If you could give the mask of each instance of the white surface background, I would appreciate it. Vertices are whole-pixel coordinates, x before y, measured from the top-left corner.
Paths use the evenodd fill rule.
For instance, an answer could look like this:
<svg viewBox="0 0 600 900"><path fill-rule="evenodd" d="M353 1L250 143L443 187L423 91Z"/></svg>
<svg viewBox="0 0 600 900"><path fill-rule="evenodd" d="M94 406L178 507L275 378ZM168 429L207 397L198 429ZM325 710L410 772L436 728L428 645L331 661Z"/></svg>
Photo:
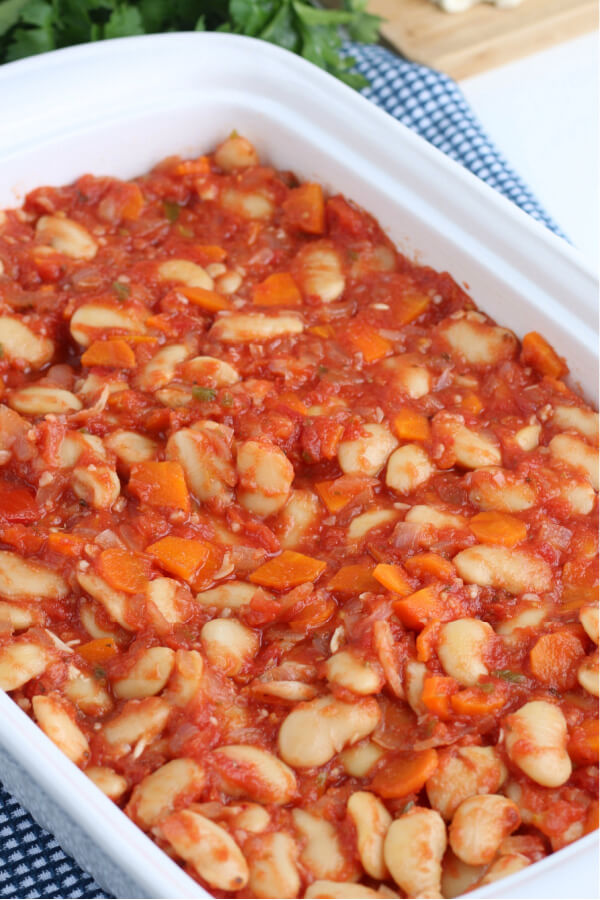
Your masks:
<svg viewBox="0 0 600 900"><path fill-rule="evenodd" d="M533 190L541 203L571 241L597 269L599 236L598 195L598 34L590 34L461 82L460 86L490 136L508 160Z"/></svg>

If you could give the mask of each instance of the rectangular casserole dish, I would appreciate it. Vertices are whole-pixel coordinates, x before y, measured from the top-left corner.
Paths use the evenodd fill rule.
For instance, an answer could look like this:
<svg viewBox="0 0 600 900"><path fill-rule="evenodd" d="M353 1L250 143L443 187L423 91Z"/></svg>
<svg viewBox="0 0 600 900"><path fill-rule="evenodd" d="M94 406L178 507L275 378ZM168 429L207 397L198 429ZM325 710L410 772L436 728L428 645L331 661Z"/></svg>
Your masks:
<svg viewBox="0 0 600 900"><path fill-rule="evenodd" d="M66 184L84 172L130 177L145 171L169 153L196 154L213 146L234 128L251 138L262 158L346 194L374 214L403 252L452 275L466 285L481 308L520 335L539 329L569 362L574 381L596 402L596 288L593 274L575 251L495 192L345 86L300 59L263 43L227 35L184 34L135 38L79 47L7 66L0 70L0 208L18 204L27 191L42 184ZM0 695L4 726L0 739L1 778L7 786L106 889L121 897L203 897L208 895L133 825L48 739L5 694ZM597 837L590 835L523 872L474 893L473 897L564 897L575 892L583 898L597 895Z"/></svg>

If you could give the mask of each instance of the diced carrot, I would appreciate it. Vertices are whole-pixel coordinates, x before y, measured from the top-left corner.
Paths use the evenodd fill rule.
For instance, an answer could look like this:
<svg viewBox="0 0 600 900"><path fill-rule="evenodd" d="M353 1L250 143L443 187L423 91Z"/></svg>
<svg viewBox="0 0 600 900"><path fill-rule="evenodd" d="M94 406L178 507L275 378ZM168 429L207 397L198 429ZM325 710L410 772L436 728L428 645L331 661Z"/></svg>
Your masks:
<svg viewBox="0 0 600 900"><path fill-rule="evenodd" d="M137 554L122 548L114 547L103 550L96 559L96 563L99 575L113 588L131 594L142 592L145 588L149 580L151 569L151 564L149 560Z"/></svg>
<svg viewBox="0 0 600 900"><path fill-rule="evenodd" d="M569 630L563 629L540 637L530 652L530 664L533 675L541 682L551 687L564 690L573 686L576 682L576 667L585 654L581 641Z"/></svg>
<svg viewBox="0 0 600 900"><path fill-rule="evenodd" d="M103 638L94 639L82 645L76 646L76 652L88 662L93 665L106 662L117 654L119 650L114 637L101 637Z"/></svg>
<svg viewBox="0 0 600 900"><path fill-rule="evenodd" d="M290 391L288 392L284 392L276 398L275 403L277 406L284 405L303 416L308 415L308 408L298 396Z"/></svg>
<svg viewBox="0 0 600 900"><path fill-rule="evenodd" d="M455 693L450 699L450 703L454 712L459 715L480 717L494 713L503 707L506 701L506 696L499 686L489 693L477 687L467 688Z"/></svg>
<svg viewBox="0 0 600 900"><path fill-rule="evenodd" d="M383 358L392 352L393 344L366 322L353 320L345 328L343 334L343 343L348 344L354 352L361 352L364 362L371 363Z"/></svg>
<svg viewBox="0 0 600 900"><path fill-rule="evenodd" d="M421 700L424 705L430 713L443 720L449 719L452 714L452 709L450 701L451 695L457 692L458 685L454 678L432 675L424 678Z"/></svg>
<svg viewBox="0 0 600 900"><path fill-rule="evenodd" d="M182 294L192 303L210 312L232 309L232 303L228 298L218 292L198 287L191 287L183 285L177 285L177 291Z"/></svg>
<svg viewBox="0 0 600 900"><path fill-rule="evenodd" d="M507 547L512 547L527 539L527 526L523 521L509 514L495 511L483 511L472 517L469 523L470 529L477 539L483 543L500 544Z"/></svg>
<svg viewBox="0 0 600 900"><path fill-rule="evenodd" d="M528 332L522 341L521 363L531 367L540 374L558 378L568 373L569 369L564 360L559 356L548 342L538 332Z"/></svg>
<svg viewBox="0 0 600 900"><path fill-rule="evenodd" d="M266 306L277 306L294 307L302 304L302 296L291 274L286 272L272 274L260 283L254 286L252 293L252 300L255 305Z"/></svg>
<svg viewBox="0 0 600 900"><path fill-rule="evenodd" d="M110 339L102 341L94 341L83 354L81 358L81 364L86 367L97 366L102 366L114 368L119 368L132 369L136 367L136 359L132 349L123 339Z"/></svg>
<svg viewBox="0 0 600 900"><path fill-rule="evenodd" d="M327 583L327 589L335 593L339 593L348 595L357 594L369 591L372 592L381 590L381 585L373 576L373 567L365 565L358 564L342 566Z"/></svg>
<svg viewBox="0 0 600 900"><path fill-rule="evenodd" d="M447 620L448 612L440 591L437 585L431 584L402 599L395 601L393 605L395 613L408 628L419 630L434 619Z"/></svg>
<svg viewBox="0 0 600 900"><path fill-rule="evenodd" d="M222 247L215 245L194 245L194 251L200 255L207 262L223 262L227 256L227 251Z"/></svg>
<svg viewBox="0 0 600 900"><path fill-rule="evenodd" d="M330 619L337 609L337 605L331 597L324 599L319 597L312 600L308 603L295 615L288 619L288 624L292 631L303 631L310 629L318 628Z"/></svg>
<svg viewBox="0 0 600 900"><path fill-rule="evenodd" d="M401 566L397 565L383 563L379 563L373 571L374 578L389 591L393 592L405 597L413 593L413 588L410 583L404 570Z"/></svg>
<svg viewBox="0 0 600 900"><path fill-rule="evenodd" d="M436 749L430 748L425 750L412 753L399 755L385 762L384 766L376 774L372 780L370 788L383 799L394 799L403 797L409 794L419 792L438 767L438 757Z"/></svg>
<svg viewBox="0 0 600 900"><path fill-rule="evenodd" d="M452 562L438 554L431 552L423 552L409 558L404 561L404 567L409 573L421 578L429 576L433 576L439 580L445 582L451 581L456 575L456 570Z"/></svg>
<svg viewBox="0 0 600 900"><path fill-rule="evenodd" d="M409 408L405 407L398 412L394 418L393 425L396 435L400 440L413 441L428 441L431 432L429 421L425 415Z"/></svg>
<svg viewBox="0 0 600 900"><path fill-rule="evenodd" d="M307 329L309 333L313 334L320 337L324 339L329 339L335 336L335 331L332 326L328 325L317 325L311 327Z"/></svg>
<svg viewBox="0 0 600 900"><path fill-rule="evenodd" d="M175 166L174 174L181 176L198 176L210 174L210 159L206 156L202 156L196 159L183 160Z"/></svg>
<svg viewBox="0 0 600 900"><path fill-rule="evenodd" d="M207 562L211 555L211 547L207 542L171 536L167 536L152 544L146 548L146 552L156 559L161 568L167 572L183 579L189 581L196 575L201 566Z"/></svg>
<svg viewBox="0 0 600 900"><path fill-rule="evenodd" d="M141 344L154 344L158 343L158 338L154 336L146 335L125 335L121 338L129 345L135 346Z"/></svg>
<svg viewBox="0 0 600 900"><path fill-rule="evenodd" d="M133 464L128 487L130 492L136 496L143 502L151 506L174 508L189 512L190 504L190 499L183 469L180 463L171 461L147 461Z"/></svg>
<svg viewBox="0 0 600 900"><path fill-rule="evenodd" d="M598 586L590 586L570 585L568 584L563 587L561 598L561 609L565 611L570 611L578 609L585 605L597 603L599 598L599 590Z"/></svg>
<svg viewBox="0 0 600 900"><path fill-rule="evenodd" d="M416 642L417 658L419 662L427 662L434 656L436 651L441 623L439 620L431 620L423 629L416 638Z"/></svg>
<svg viewBox="0 0 600 900"><path fill-rule="evenodd" d="M473 392L468 392L463 398L461 402L462 408L474 415L480 413L483 408L483 402L477 394Z"/></svg>
<svg viewBox="0 0 600 900"><path fill-rule="evenodd" d="M567 748L569 755L577 765L593 765L598 763L598 758L600 746L599 735L599 723L597 718L584 719L581 724L574 726L570 734Z"/></svg>
<svg viewBox="0 0 600 900"><path fill-rule="evenodd" d="M315 483L315 489L323 501L330 512L335 513L344 508L364 487L356 483L345 480L343 478L324 481ZM351 484L353 484L353 490L349 489Z"/></svg>
<svg viewBox="0 0 600 900"><path fill-rule="evenodd" d="M410 323L415 320L427 310L431 302L430 297L424 294L413 293L405 295L400 298L399 302L394 305L394 319L397 325L405 325Z"/></svg>
<svg viewBox="0 0 600 900"><path fill-rule="evenodd" d="M146 318L145 323L146 327L155 329L162 332L168 336L174 336L176 332L174 331L173 326L167 315L157 314Z"/></svg>
<svg viewBox="0 0 600 900"><path fill-rule="evenodd" d="M130 182L121 185L122 189L121 200L121 218L128 221L136 220L139 216L145 204L144 197L141 190L137 184Z"/></svg>
<svg viewBox="0 0 600 900"><path fill-rule="evenodd" d="M251 582L262 586L284 590L318 579L326 568L326 563L322 561L294 551L285 550L278 556L266 562L248 577Z"/></svg>
<svg viewBox="0 0 600 900"><path fill-rule="evenodd" d="M69 534L71 533L55 532L50 531L47 541L48 548L57 553L72 558L78 558L82 555L85 545L88 541L79 535Z"/></svg>
<svg viewBox="0 0 600 900"><path fill-rule="evenodd" d="M41 512L35 498L35 494L28 488L8 481L0 480L0 511L2 516L9 521L14 523L31 524L39 520Z"/></svg>
<svg viewBox="0 0 600 900"><path fill-rule="evenodd" d="M305 183L296 188L291 189L282 205L284 216L284 221L289 225L310 234L322 234L325 230L325 207L323 193L321 185L314 183Z"/></svg>

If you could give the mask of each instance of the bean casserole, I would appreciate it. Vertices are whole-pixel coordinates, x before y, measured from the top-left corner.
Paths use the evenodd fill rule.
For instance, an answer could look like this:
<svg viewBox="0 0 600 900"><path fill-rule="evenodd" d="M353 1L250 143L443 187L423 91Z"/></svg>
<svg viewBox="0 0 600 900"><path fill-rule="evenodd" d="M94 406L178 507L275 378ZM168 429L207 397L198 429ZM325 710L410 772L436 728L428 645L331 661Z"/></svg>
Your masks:
<svg viewBox="0 0 600 900"><path fill-rule="evenodd" d="M397 251L374 219L350 201L260 163L252 144L234 133L211 154L188 160L172 157L133 182L85 175L68 187L34 189L21 208L0 214L0 685L128 816L216 897L452 897L526 867L598 827L597 415L564 380L568 366L538 332L518 337L484 315L451 276L411 262Z"/></svg>

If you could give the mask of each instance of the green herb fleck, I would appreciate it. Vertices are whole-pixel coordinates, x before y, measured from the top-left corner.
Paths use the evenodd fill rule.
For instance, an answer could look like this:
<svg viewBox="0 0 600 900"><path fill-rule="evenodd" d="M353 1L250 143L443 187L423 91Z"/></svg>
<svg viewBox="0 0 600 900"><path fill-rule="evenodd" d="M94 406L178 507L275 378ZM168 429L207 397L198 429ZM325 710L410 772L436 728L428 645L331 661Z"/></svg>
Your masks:
<svg viewBox="0 0 600 900"><path fill-rule="evenodd" d="M416 804L412 800L407 802L398 815L402 815L406 813Z"/></svg>
<svg viewBox="0 0 600 900"><path fill-rule="evenodd" d="M104 669L102 667L98 666L94 668L94 676L99 679L102 679L106 677L106 673Z"/></svg>
<svg viewBox="0 0 600 900"><path fill-rule="evenodd" d="M177 203L170 201L165 200L163 203L163 207L164 213L169 222L172 223L176 222L179 216L181 208Z"/></svg>
<svg viewBox="0 0 600 900"><path fill-rule="evenodd" d="M177 228L178 232L184 237L189 238L194 238L194 232L189 228L183 225L178 225Z"/></svg>
<svg viewBox="0 0 600 900"><path fill-rule="evenodd" d="M525 676L521 674L508 669L504 669L500 670L494 670L493 675L506 681L513 683L520 683L525 681Z"/></svg>
<svg viewBox="0 0 600 900"><path fill-rule="evenodd" d="M319 365L318 369L318 373L319 375L323 375L327 373L329 371L327 366L321 365Z"/></svg>
<svg viewBox="0 0 600 900"><path fill-rule="evenodd" d="M227 407L233 406L234 400L233 396L228 393L224 393L221 398L221 405Z"/></svg>
<svg viewBox="0 0 600 900"><path fill-rule="evenodd" d="M198 386L194 386L192 389L192 393L195 399L204 402L211 402L215 400L216 396L216 390L209 388Z"/></svg>
<svg viewBox="0 0 600 900"><path fill-rule="evenodd" d="M477 686L485 693L491 693L495 691L495 685L492 683L481 683Z"/></svg>
<svg viewBox="0 0 600 900"><path fill-rule="evenodd" d="M0 358L1 360L4 356L4 347L2 343L0 343Z"/></svg>
<svg viewBox="0 0 600 900"><path fill-rule="evenodd" d="M123 302L129 297L131 289L129 285L123 282L117 281L113 281L113 288L116 294L119 301Z"/></svg>

